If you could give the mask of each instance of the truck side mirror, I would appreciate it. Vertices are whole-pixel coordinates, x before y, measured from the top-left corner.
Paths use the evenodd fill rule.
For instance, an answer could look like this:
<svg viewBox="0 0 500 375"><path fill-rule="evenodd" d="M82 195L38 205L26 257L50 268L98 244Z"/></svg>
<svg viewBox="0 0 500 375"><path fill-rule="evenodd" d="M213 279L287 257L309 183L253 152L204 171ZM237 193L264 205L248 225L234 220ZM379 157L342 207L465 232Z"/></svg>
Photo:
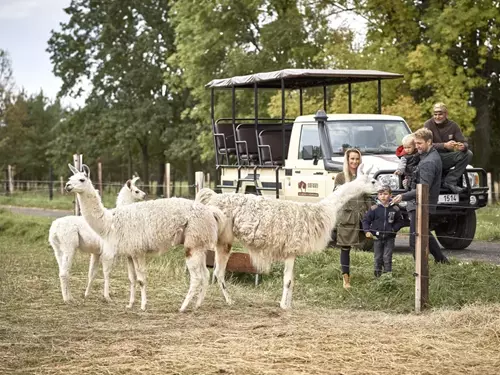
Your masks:
<svg viewBox="0 0 500 375"><path fill-rule="evenodd" d="M302 159L305 160L312 160L314 156L313 151L314 153L314 149L312 145L304 145L302 149Z"/></svg>
<svg viewBox="0 0 500 375"><path fill-rule="evenodd" d="M320 149L317 147L313 147L313 153L312 151L313 157L313 165L317 165L319 160L320 154Z"/></svg>

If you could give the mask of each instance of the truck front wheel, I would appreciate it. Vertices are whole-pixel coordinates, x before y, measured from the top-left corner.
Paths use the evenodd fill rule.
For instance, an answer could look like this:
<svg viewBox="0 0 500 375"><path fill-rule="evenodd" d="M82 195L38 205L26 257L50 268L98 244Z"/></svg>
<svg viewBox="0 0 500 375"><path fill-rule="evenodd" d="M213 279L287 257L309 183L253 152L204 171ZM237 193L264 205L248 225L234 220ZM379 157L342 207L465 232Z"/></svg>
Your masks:
<svg viewBox="0 0 500 375"><path fill-rule="evenodd" d="M472 242L475 235L476 227L476 214L474 210L470 210L464 215L459 215L449 216L447 221L438 225L435 230L438 240L445 249L456 250L466 249Z"/></svg>

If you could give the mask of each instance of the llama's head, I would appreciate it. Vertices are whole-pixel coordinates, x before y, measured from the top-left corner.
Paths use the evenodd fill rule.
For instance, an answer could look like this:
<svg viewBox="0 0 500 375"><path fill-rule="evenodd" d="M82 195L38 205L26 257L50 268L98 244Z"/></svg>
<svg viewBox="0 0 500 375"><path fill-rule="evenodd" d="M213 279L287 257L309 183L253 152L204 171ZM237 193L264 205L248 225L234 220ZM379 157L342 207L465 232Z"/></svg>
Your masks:
<svg viewBox="0 0 500 375"><path fill-rule="evenodd" d="M71 176L65 186L65 190L68 192L79 193L84 193L82 192L93 190L93 186L91 181L89 177L89 170L87 166L84 166L83 171L78 171L75 167L68 163L69 168L73 172L73 176Z"/></svg>
<svg viewBox="0 0 500 375"><path fill-rule="evenodd" d="M145 199L146 195L147 194L136 186L136 182L141 178L139 177L134 177L130 180L129 180L125 183L125 187L127 188L130 193L131 197L134 201L141 201Z"/></svg>
<svg viewBox="0 0 500 375"><path fill-rule="evenodd" d="M351 182L351 184L355 185L357 190L365 194L372 194L376 193L380 187L380 183L372 177L370 173L373 167L372 166L366 170L364 164L360 164L357 171L356 179Z"/></svg>

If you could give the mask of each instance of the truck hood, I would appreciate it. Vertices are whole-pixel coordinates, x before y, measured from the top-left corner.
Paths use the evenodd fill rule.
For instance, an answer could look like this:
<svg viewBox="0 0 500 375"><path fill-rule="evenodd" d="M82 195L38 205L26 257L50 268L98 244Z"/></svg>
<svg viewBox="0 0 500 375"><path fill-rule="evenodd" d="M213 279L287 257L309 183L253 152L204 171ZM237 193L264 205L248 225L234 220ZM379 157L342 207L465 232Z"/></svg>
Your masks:
<svg viewBox="0 0 500 375"><path fill-rule="evenodd" d="M373 166L371 172L372 174L380 170L396 170L399 160L399 159L394 153L393 155L389 154L383 154L379 155L363 155L362 158L363 163L365 166L365 170ZM344 160L344 156L339 156L337 157L332 157L332 161L339 163L342 165Z"/></svg>

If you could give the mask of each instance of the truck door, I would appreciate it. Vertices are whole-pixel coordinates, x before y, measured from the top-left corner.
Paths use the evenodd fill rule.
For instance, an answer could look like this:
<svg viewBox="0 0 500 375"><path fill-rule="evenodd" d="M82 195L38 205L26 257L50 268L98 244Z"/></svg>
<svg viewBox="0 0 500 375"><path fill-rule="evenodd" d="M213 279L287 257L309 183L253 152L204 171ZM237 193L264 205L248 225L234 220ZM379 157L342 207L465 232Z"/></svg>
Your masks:
<svg viewBox="0 0 500 375"><path fill-rule="evenodd" d="M286 168L289 174L285 178L285 199L307 202L316 202L322 199L332 191L333 185L332 174L325 172L323 164L317 122L310 122L312 123L294 124L290 145L290 152L297 152L296 157L288 157Z"/></svg>

